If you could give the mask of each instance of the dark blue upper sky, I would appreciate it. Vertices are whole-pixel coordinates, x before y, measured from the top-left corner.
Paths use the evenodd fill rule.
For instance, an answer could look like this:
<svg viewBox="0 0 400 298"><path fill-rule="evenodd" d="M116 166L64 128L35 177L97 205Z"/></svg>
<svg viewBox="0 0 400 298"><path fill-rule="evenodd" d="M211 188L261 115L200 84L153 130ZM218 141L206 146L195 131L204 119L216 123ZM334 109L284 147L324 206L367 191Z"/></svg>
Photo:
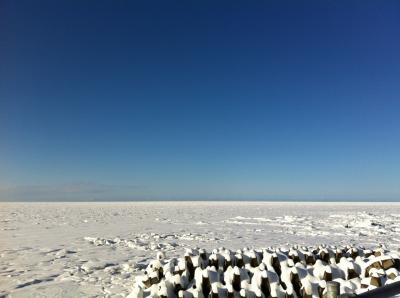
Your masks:
<svg viewBox="0 0 400 298"><path fill-rule="evenodd" d="M400 198L400 2L394 1L88 1L7 1L0 1L0 198L4 200L127 199L369 199L392 200Z"/></svg>

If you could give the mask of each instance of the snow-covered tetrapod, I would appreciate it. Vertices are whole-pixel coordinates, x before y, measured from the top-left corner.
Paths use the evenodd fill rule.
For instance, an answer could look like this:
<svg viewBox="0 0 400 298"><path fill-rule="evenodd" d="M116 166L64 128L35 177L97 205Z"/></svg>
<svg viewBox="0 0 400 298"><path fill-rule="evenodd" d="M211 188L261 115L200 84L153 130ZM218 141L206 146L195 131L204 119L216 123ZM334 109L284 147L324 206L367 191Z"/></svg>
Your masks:
<svg viewBox="0 0 400 298"><path fill-rule="evenodd" d="M232 251L222 247L209 253L202 249L193 249L187 250L183 257L167 259L162 251L158 253L156 259L150 262L143 275L137 277L133 290L128 297L132 298L153 297L190 298L225 297L229 298L244 297L276 298L305 297L327 297L328 288L333 287L341 294L352 293L358 294L400 280L400 259L398 254L381 247L372 250L361 247L347 246L341 247L321 245L314 247L302 247L296 246L290 247L254 249L245 248L241 250Z"/></svg>

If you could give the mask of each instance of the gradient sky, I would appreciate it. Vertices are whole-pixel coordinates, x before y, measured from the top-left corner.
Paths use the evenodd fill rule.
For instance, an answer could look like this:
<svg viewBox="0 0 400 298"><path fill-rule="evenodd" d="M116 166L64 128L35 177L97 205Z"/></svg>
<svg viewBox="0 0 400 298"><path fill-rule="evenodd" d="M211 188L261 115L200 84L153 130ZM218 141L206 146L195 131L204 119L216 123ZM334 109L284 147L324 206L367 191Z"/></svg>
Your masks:
<svg viewBox="0 0 400 298"><path fill-rule="evenodd" d="M0 200L115 200L138 199L227 199L400 200L400 1L394 1L137 1L4 1L0 1Z"/></svg>

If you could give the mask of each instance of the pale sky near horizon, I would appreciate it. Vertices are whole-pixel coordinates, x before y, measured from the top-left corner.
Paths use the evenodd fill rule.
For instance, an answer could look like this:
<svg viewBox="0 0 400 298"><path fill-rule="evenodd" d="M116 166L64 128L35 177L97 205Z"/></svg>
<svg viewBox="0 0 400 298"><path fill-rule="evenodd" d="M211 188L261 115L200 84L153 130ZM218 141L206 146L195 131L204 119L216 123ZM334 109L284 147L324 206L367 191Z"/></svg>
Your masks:
<svg viewBox="0 0 400 298"><path fill-rule="evenodd" d="M0 200L117 200L140 199L233 199L400 200L400 2L396 1L145 1L7 1L0 1Z"/></svg>

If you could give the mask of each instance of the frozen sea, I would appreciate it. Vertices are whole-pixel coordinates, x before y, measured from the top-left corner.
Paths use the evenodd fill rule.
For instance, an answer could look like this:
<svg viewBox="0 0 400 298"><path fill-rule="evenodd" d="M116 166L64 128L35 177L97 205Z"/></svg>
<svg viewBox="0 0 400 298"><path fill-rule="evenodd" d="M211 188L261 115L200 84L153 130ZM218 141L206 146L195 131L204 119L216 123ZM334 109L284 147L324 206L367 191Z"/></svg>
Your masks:
<svg viewBox="0 0 400 298"><path fill-rule="evenodd" d="M200 247L210 250L222 246L232 249L247 247L257 248L297 244L305 245L328 244L351 244L375 247L382 243L392 250L400 248L400 203L388 203L334 202L329 203L307 202L244 202L175 201L171 202L116 202L60 203L0 203L0 297L124 297L131 291L135 278L160 249L169 257L182 256L185 248Z"/></svg>

